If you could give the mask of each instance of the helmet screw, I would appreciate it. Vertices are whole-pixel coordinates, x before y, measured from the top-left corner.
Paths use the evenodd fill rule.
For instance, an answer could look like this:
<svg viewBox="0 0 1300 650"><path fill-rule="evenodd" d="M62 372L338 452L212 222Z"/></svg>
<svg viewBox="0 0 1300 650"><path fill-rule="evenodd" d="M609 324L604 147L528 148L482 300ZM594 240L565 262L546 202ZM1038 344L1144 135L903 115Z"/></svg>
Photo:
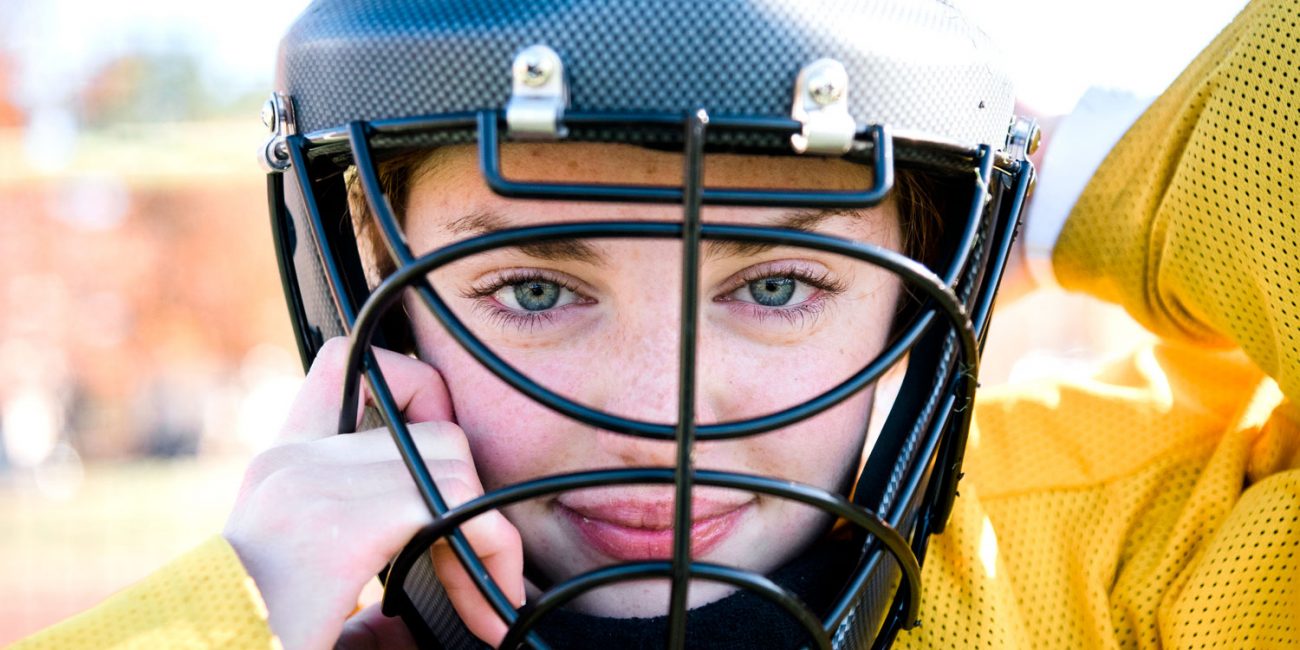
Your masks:
<svg viewBox="0 0 1300 650"><path fill-rule="evenodd" d="M821 68L809 81L808 87L810 96L817 104L825 106L839 101L843 95L847 80L837 73L841 71L828 67Z"/></svg>
<svg viewBox="0 0 1300 650"><path fill-rule="evenodd" d="M276 126L277 116L276 106L273 100L268 99L264 104L261 110L261 117L262 123L266 126L268 130L274 131Z"/></svg>
<svg viewBox="0 0 1300 650"><path fill-rule="evenodd" d="M1042 130L1036 123L1031 132L1027 148L1027 153L1031 155L1035 154L1039 149L1041 142Z"/></svg>
<svg viewBox="0 0 1300 650"><path fill-rule="evenodd" d="M552 75L555 68L555 62L548 48L534 46L527 49L516 58L514 71L516 78L524 84L531 87L539 87L545 85Z"/></svg>

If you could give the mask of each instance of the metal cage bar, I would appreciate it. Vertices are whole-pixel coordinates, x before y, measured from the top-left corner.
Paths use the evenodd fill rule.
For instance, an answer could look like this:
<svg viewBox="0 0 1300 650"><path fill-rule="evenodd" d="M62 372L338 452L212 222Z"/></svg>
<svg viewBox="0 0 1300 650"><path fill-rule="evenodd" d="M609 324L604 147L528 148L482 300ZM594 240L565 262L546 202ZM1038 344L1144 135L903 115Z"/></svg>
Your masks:
<svg viewBox="0 0 1300 650"><path fill-rule="evenodd" d="M686 145L683 186L681 309L680 313L676 461L674 467L674 505L673 552L671 564L671 588L668 615L668 647L673 650L685 647L687 606L691 562L692 478L694 469L695 413L695 384L697 347L699 262L701 235L701 213L704 171L704 143L709 121L707 113L701 109L690 115L686 125Z"/></svg>
<svg viewBox="0 0 1300 650"><path fill-rule="evenodd" d="M515 648L519 646L521 633L535 625L547 614L561 607L586 592L608 584L629 580L659 577L675 578L675 562L632 562L605 567L570 579L553 587L527 607L516 626L511 628L503 640L500 648ZM692 561L687 568L687 579L699 579L730 584L760 595L778 605L803 626L819 650L830 650L832 646L830 636L819 620L797 596L764 576L720 565Z"/></svg>
<svg viewBox="0 0 1300 650"><path fill-rule="evenodd" d="M522 501L554 493L615 484L674 484L673 469L641 467L610 470L597 470L544 477L502 488L451 509L418 533L407 548L392 563L388 579L400 585L413 565L429 545L473 517ZM754 492L797 501L844 519L877 539L899 562L905 582L914 594L919 594L920 568L905 539L893 526L878 516L840 496L819 488L760 476L712 470L696 470L694 479L697 484ZM905 610L914 620L919 609L919 598L911 596L903 600ZM838 623L838 618L834 615L827 618L827 627Z"/></svg>
<svg viewBox="0 0 1300 650"><path fill-rule="evenodd" d="M686 187L634 185L522 182L507 180L501 171L499 123L505 119L501 113L484 111L478 115L480 166L489 187L499 195L516 198L548 199L583 197L582 200L646 203L682 203L685 199ZM808 191L701 188L701 202L707 205L829 208L862 208L876 205L887 196L894 182L892 139L883 125L873 125L866 130L873 155L874 181L870 189L851 191ZM774 130L793 128L794 124L734 120L715 125L711 119L709 129L765 127ZM581 123L580 119L568 118L565 124L572 125ZM625 117L629 124L635 118Z"/></svg>
<svg viewBox="0 0 1300 650"><path fill-rule="evenodd" d="M343 131L289 137L289 153L311 218L335 303L352 339L340 428L356 420L358 381L363 373L418 488L438 521L420 533L390 567L389 584L401 585L418 553L410 549L447 535L473 580L510 627L510 640L546 647L530 629L543 614L542 602L560 604L600 584L628 578L623 564L572 578L529 606L526 621L506 599L458 530L465 519L519 500L574 489L584 484L671 483L675 490L675 536L672 562L655 564L652 574L671 578L673 586L669 614L669 648L684 646L686 586L691 578L718 580L754 590L777 602L808 629L821 648L828 628L808 627L806 607L779 586L761 587L764 577L736 569L692 562L689 550L690 496L693 483L738 488L799 500L845 518L869 532L900 565L904 579L893 606L909 628L919 607L919 557L895 527L867 510L829 493L810 496L815 488L733 473L694 471L689 451L695 439L720 439L759 434L813 416L874 382L916 342L940 313L956 335L961 370L951 379L959 385L933 426L943 428L955 399L973 397L979 340L964 301L955 294L957 279L968 262L969 242L976 237L994 169L1007 163L986 146L972 152L976 168L971 204L955 257L940 276L900 253L824 235L773 228L699 223L699 207L705 204L861 208L883 201L893 184L893 140L882 126L863 129L877 173L871 189L847 192L711 189L702 187L705 128L781 132L794 126L789 119L710 118L702 111L689 116L658 116L657 125L686 125L686 162L682 188L517 182L503 178L500 169L500 111L351 124ZM518 242L581 237L681 238L683 242L683 316L680 351L678 423L670 425L636 421L590 409L549 391L501 360L459 321L424 277L428 272L465 256ZM821 395L780 412L742 421L695 426L693 413L695 311L698 307L697 266L700 240L721 239L794 245L845 255L891 271L928 298L928 306L899 340L860 372ZM456 341L497 376L542 405L587 424L630 435L678 441L678 463L672 471L641 468L549 476L496 491L448 510L417 451L369 347L381 316L411 286ZM596 222L548 225L500 231L458 242L418 258L413 256L380 187L369 141L375 133L407 133L434 128L457 129L477 124L481 166L492 190L502 195L532 198L683 204L684 222ZM312 193L305 152L307 143L338 143L348 141L367 202L398 270L377 288L357 313L340 289L344 286L330 251ZM571 123L622 124L645 117L597 114L565 118ZM1011 214L1021 206L1028 181L1022 176ZM981 331L989 303L981 302L977 312ZM838 607L827 625L837 624L844 612ZM954 156L968 153L950 145Z"/></svg>
<svg viewBox="0 0 1300 650"><path fill-rule="evenodd" d="M590 222L536 226L503 230L457 242L422 256L397 270L376 288L358 316L345 386L345 395L356 395L357 370L370 336L377 330L383 313L397 303L403 290L440 266L482 251L529 242L571 238L680 238L682 225L672 222ZM932 302L931 313L937 311L959 325L969 321L959 300L934 272L898 252L845 239L812 233L766 227L703 223L700 234L704 239L775 243L800 246L839 254L874 264L898 275L906 284L922 291ZM674 426L624 418L595 410L557 394L525 376L479 341L432 288L420 292L421 298L454 339L474 357L503 381L545 406L581 422L612 431L669 441L675 437ZM725 439L769 431L812 416L833 406L874 381L906 353L908 348L931 324L932 317L924 312L876 361L842 383L797 406L753 419L698 426L697 433L700 440ZM344 403L344 409L356 409L355 398ZM356 417L354 412L341 414L341 422Z"/></svg>

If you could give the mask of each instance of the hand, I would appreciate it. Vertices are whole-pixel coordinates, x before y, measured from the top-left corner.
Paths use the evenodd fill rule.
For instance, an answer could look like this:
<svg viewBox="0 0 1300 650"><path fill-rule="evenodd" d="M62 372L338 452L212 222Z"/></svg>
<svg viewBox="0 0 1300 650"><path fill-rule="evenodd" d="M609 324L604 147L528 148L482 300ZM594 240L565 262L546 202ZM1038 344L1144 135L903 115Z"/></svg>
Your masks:
<svg viewBox="0 0 1300 650"><path fill-rule="evenodd" d="M286 648L330 648L337 640L364 646L366 638L384 640L392 629L376 611L359 613L341 640L340 636L363 588L420 528L433 522L386 428L336 436L348 341L334 338L323 347L305 380L275 445L252 460L223 535L235 550L266 601L270 626ZM453 423L449 396L438 372L427 364L390 351L376 350L377 359L431 474L447 502L454 507L483 493L464 433ZM461 529L504 592L523 603L522 547L518 532L499 512L491 512L468 521ZM507 628L480 594L444 540L433 547L434 566L458 614L474 634L495 646Z"/></svg>

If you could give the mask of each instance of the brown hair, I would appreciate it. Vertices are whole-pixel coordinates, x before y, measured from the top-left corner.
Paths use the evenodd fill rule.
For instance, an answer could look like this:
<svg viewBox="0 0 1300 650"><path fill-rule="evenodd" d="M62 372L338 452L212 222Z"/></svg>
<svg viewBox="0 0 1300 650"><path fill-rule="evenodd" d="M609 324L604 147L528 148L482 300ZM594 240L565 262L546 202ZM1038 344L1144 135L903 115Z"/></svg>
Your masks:
<svg viewBox="0 0 1300 650"><path fill-rule="evenodd" d="M896 175L894 198L900 218L901 237L905 254L930 266L935 264L943 229L943 213L936 199L940 196L938 184L928 176L920 173L900 170Z"/></svg>
<svg viewBox="0 0 1300 650"><path fill-rule="evenodd" d="M346 178L348 202L361 260L369 284L372 288L393 272L396 266L384 243L360 182L354 170L349 170ZM411 186L421 166L426 165L430 158L428 150L416 150L400 154L377 165L377 173L380 187L400 225L404 227Z"/></svg>

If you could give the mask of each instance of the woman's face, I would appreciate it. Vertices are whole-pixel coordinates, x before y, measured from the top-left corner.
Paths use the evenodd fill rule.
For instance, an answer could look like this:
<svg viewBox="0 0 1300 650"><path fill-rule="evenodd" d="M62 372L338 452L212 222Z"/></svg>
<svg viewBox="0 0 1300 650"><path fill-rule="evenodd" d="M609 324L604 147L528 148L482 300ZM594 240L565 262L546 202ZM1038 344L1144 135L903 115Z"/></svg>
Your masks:
<svg viewBox="0 0 1300 650"><path fill-rule="evenodd" d="M543 385L588 406L645 421L672 423L676 418L681 240L591 239L559 245L532 245L483 253L438 270L429 279L467 326L504 359ZM738 420L773 412L819 394L860 369L883 348L900 293L900 281L883 270L839 256L803 249L704 242L701 255L696 414L700 424ZM674 465L675 445L598 430L547 410L506 385L459 348L416 298L407 297L421 357L442 372L486 490L552 474L592 469ZM672 486L617 486L544 497L509 507L505 515L521 532L529 561L555 581L615 562L668 558L671 554ZM623 220L681 220L681 206L510 200L492 194L481 178L472 148L447 146L414 173L405 218L409 242L418 254L488 230L566 221ZM766 475L841 491L860 458L873 395L866 390L834 408L779 431L735 440L696 443L696 467ZM693 504L692 553L696 559L763 572L779 567L825 530L829 516L791 501L730 490L697 487ZM505 146L506 175L516 179L680 185L682 156L623 145L522 144ZM869 169L839 160L712 155L705 160L707 186L850 189L870 185ZM837 212L760 208L705 207L704 221L789 226L900 249L899 219L891 202L873 209ZM669 586L662 580L607 586L579 600L578 609L601 616L655 616L665 612ZM729 587L696 581L689 592L692 608L726 595Z"/></svg>

